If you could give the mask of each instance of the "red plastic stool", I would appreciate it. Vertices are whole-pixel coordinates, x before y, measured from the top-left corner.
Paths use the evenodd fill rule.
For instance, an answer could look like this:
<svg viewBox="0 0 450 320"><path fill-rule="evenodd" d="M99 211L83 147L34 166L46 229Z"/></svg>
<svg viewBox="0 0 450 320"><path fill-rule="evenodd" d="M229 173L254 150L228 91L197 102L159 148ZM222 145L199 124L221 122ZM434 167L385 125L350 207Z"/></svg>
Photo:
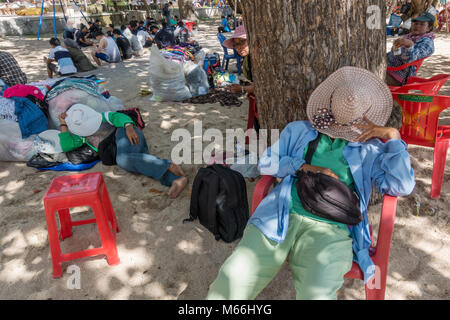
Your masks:
<svg viewBox="0 0 450 320"><path fill-rule="evenodd" d="M119 230L115 214L112 207L106 185L100 172L80 174L57 177L52 182L47 192L44 197L44 203L53 268L53 277L57 278L62 276L62 272L61 263L63 262L90 256L106 254L108 265L117 265L120 261L117 251L116 242L116 234ZM72 235L72 226L76 226L94 223L98 224L97 225L102 244L100 248L89 249L66 254L62 254L59 240L59 235L61 236L62 240ZM84 220L80 221L72 221L70 215L69 208L81 207L79 206L90 206L94 213L95 219ZM57 224L56 226L55 212L58 212L60 224L60 234L58 235Z"/></svg>

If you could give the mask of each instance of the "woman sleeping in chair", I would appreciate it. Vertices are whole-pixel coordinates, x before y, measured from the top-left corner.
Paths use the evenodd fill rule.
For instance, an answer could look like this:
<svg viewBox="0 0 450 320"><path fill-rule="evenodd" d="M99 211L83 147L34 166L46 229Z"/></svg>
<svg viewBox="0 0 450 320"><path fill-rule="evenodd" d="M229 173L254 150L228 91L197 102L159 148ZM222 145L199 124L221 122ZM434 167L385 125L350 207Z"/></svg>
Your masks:
<svg viewBox="0 0 450 320"><path fill-rule="evenodd" d="M374 275L374 265L369 255L371 240L367 215L367 208L373 183L382 194L397 196L409 195L415 186L414 177L409 155L397 129L384 126L390 116L393 103L389 89L383 81L369 71L353 67L344 67L332 74L312 93L307 106L308 121L291 122L282 132L279 141L266 150L259 163L261 174L282 178L282 182L276 186L260 204L249 221L242 239L234 251L221 268L217 277L210 287L207 299L253 299L263 290L279 271L288 257L298 299L336 299L336 293L343 283L343 277L351 268L353 259L360 265L366 282ZM347 217L319 214L315 210L307 211L305 207L311 208L307 193L310 188L302 188L308 181L309 176L309 182L332 181L326 188L333 187L337 192L344 191L355 204L352 208L344 210ZM355 212L356 206L359 217L349 226L348 221L351 217L347 211ZM307 151L314 145L314 154Z"/></svg>

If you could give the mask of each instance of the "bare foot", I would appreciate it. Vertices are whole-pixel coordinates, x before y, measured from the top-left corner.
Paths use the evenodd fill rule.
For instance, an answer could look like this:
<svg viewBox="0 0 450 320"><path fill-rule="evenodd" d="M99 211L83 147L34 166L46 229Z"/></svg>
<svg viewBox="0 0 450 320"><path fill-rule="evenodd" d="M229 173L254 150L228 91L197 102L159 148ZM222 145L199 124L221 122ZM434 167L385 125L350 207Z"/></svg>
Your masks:
<svg viewBox="0 0 450 320"><path fill-rule="evenodd" d="M167 170L178 176L183 177L185 176L185 174L181 168L181 167L176 164L172 162Z"/></svg>
<svg viewBox="0 0 450 320"><path fill-rule="evenodd" d="M173 181L172 185L169 190L168 192L168 196L173 199L177 198L178 196L185 187L186 187L188 180L186 177L182 177L178 179L174 181Z"/></svg>

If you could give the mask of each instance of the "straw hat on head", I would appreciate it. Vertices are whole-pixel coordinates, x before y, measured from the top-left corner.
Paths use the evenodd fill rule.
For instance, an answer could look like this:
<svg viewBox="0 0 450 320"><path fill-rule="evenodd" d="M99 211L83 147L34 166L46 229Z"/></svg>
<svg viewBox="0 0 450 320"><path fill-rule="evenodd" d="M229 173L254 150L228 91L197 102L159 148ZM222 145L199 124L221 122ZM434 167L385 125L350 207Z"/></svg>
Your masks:
<svg viewBox="0 0 450 320"><path fill-rule="evenodd" d="M235 30L234 34L229 38L223 42L223 46L224 46L229 49L233 49L234 47L234 40L235 38L240 39L247 39L246 31L244 25L242 25L235 29Z"/></svg>
<svg viewBox="0 0 450 320"><path fill-rule="evenodd" d="M65 120L67 125L70 132L79 136L85 137L90 136L97 132L101 125L102 121L102 114L85 105L81 104L74 104L68 109L66 118Z"/></svg>
<svg viewBox="0 0 450 320"><path fill-rule="evenodd" d="M340 138L349 141L356 141L356 138L362 134L363 130L353 125L358 124L365 124L364 117L379 126L384 126L387 122L391 114L393 105L393 101L391 93L387 85L373 73L367 70L355 67L347 67L341 68L332 74L316 88L310 97L307 106L307 114L308 118L316 130L333 138Z"/></svg>

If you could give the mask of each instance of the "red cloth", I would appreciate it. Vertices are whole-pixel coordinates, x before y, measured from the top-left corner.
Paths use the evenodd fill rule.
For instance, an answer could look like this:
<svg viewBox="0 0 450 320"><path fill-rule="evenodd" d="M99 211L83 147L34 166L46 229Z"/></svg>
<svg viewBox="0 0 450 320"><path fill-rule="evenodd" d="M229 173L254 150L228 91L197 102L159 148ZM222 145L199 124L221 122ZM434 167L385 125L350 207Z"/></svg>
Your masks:
<svg viewBox="0 0 450 320"><path fill-rule="evenodd" d="M18 84L8 88L4 91L3 96L4 98L17 97L26 97L29 95L31 95L42 101L44 100L44 96L40 90L37 87L29 85Z"/></svg>

